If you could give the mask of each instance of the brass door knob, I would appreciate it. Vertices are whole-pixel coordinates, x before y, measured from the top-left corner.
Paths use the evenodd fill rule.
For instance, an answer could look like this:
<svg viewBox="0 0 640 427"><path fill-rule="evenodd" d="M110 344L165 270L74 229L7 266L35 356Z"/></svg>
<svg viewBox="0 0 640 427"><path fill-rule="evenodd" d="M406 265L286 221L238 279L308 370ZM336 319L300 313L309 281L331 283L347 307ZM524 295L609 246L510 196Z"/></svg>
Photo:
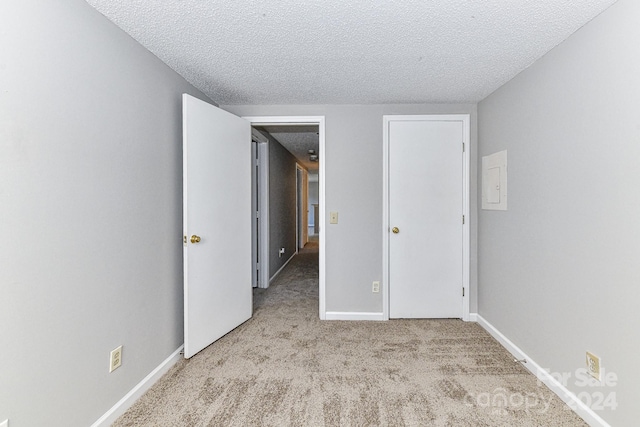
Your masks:
<svg viewBox="0 0 640 427"><path fill-rule="evenodd" d="M398 227L394 227L393 226L392 231L394 234L398 234L399 233L399 229Z"/></svg>
<svg viewBox="0 0 640 427"><path fill-rule="evenodd" d="M196 235L192 235L190 239L191 243L195 244L201 241L201 239L200 237Z"/></svg>

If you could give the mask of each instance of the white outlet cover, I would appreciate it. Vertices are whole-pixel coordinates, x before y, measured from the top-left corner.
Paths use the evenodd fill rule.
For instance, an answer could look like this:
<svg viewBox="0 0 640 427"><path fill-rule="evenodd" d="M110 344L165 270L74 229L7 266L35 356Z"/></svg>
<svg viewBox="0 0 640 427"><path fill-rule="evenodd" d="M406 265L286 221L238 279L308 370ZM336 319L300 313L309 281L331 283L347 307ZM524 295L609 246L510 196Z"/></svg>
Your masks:
<svg viewBox="0 0 640 427"><path fill-rule="evenodd" d="M586 361L587 369L590 375L597 380L600 381L600 373L601 371L600 366L601 362L599 357L589 352L586 352Z"/></svg>
<svg viewBox="0 0 640 427"><path fill-rule="evenodd" d="M122 345L115 349L110 352L110 359L109 364L110 362L109 372L111 373L122 365Z"/></svg>
<svg viewBox="0 0 640 427"><path fill-rule="evenodd" d="M7 419L5 420L0 423L0 427L8 427L9 425L9 420Z"/></svg>

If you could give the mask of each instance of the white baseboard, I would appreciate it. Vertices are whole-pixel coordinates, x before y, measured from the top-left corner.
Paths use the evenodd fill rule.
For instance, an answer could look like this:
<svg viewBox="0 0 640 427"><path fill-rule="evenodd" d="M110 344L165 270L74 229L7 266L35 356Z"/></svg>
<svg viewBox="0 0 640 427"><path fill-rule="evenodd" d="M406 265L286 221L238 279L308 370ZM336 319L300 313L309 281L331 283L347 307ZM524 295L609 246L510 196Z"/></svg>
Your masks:
<svg viewBox="0 0 640 427"><path fill-rule="evenodd" d="M325 320L356 320L377 321L381 321L385 320L382 312L377 313L365 312L325 312Z"/></svg>
<svg viewBox="0 0 640 427"><path fill-rule="evenodd" d="M476 313L469 313L469 317L468 321L471 322L478 322L478 316L480 316Z"/></svg>
<svg viewBox="0 0 640 427"><path fill-rule="evenodd" d="M294 252L291 257L281 266L279 270L275 272L269 280L269 284L271 284L276 278L284 269L288 264L298 253L298 251Z"/></svg>
<svg viewBox="0 0 640 427"><path fill-rule="evenodd" d="M108 427L128 409L132 406L135 401L140 397L172 367L176 363L182 358L180 354L184 346L181 346L175 351L139 383L90 427Z"/></svg>
<svg viewBox="0 0 640 427"><path fill-rule="evenodd" d="M518 360L527 360L522 365L534 375L561 399L567 404L586 422L593 427L610 427L610 425L568 389L556 379L546 370L541 367L497 329L479 314L475 314L478 323Z"/></svg>

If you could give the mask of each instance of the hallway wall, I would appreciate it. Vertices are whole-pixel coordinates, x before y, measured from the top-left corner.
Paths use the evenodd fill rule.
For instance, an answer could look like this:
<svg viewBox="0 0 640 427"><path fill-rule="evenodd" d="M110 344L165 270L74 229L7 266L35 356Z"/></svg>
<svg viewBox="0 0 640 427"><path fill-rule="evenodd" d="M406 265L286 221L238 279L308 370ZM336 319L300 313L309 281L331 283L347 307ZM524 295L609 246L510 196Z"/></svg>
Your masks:
<svg viewBox="0 0 640 427"><path fill-rule="evenodd" d="M278 271L296 252L296 202L297 198L296 189L296 158L268 133L263 132L269 139L269 252L269 273L272 278ZM279 256L279 248L285 248L285 255Z"/></svg>

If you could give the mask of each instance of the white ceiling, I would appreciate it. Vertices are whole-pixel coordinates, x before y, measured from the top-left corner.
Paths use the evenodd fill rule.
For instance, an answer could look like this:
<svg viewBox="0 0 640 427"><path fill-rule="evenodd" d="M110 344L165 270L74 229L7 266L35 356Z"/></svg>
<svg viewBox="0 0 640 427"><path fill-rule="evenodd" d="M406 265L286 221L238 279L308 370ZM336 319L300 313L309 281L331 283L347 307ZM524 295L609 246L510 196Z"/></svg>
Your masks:
<svg viewBox="0 0 640 427"><path fill-rule="evenodd" d="M535 61L613 3L615 0L328 0L207 0L86 0L218 104L372 104L395 103L474 103L481 100Z"/></svg>

